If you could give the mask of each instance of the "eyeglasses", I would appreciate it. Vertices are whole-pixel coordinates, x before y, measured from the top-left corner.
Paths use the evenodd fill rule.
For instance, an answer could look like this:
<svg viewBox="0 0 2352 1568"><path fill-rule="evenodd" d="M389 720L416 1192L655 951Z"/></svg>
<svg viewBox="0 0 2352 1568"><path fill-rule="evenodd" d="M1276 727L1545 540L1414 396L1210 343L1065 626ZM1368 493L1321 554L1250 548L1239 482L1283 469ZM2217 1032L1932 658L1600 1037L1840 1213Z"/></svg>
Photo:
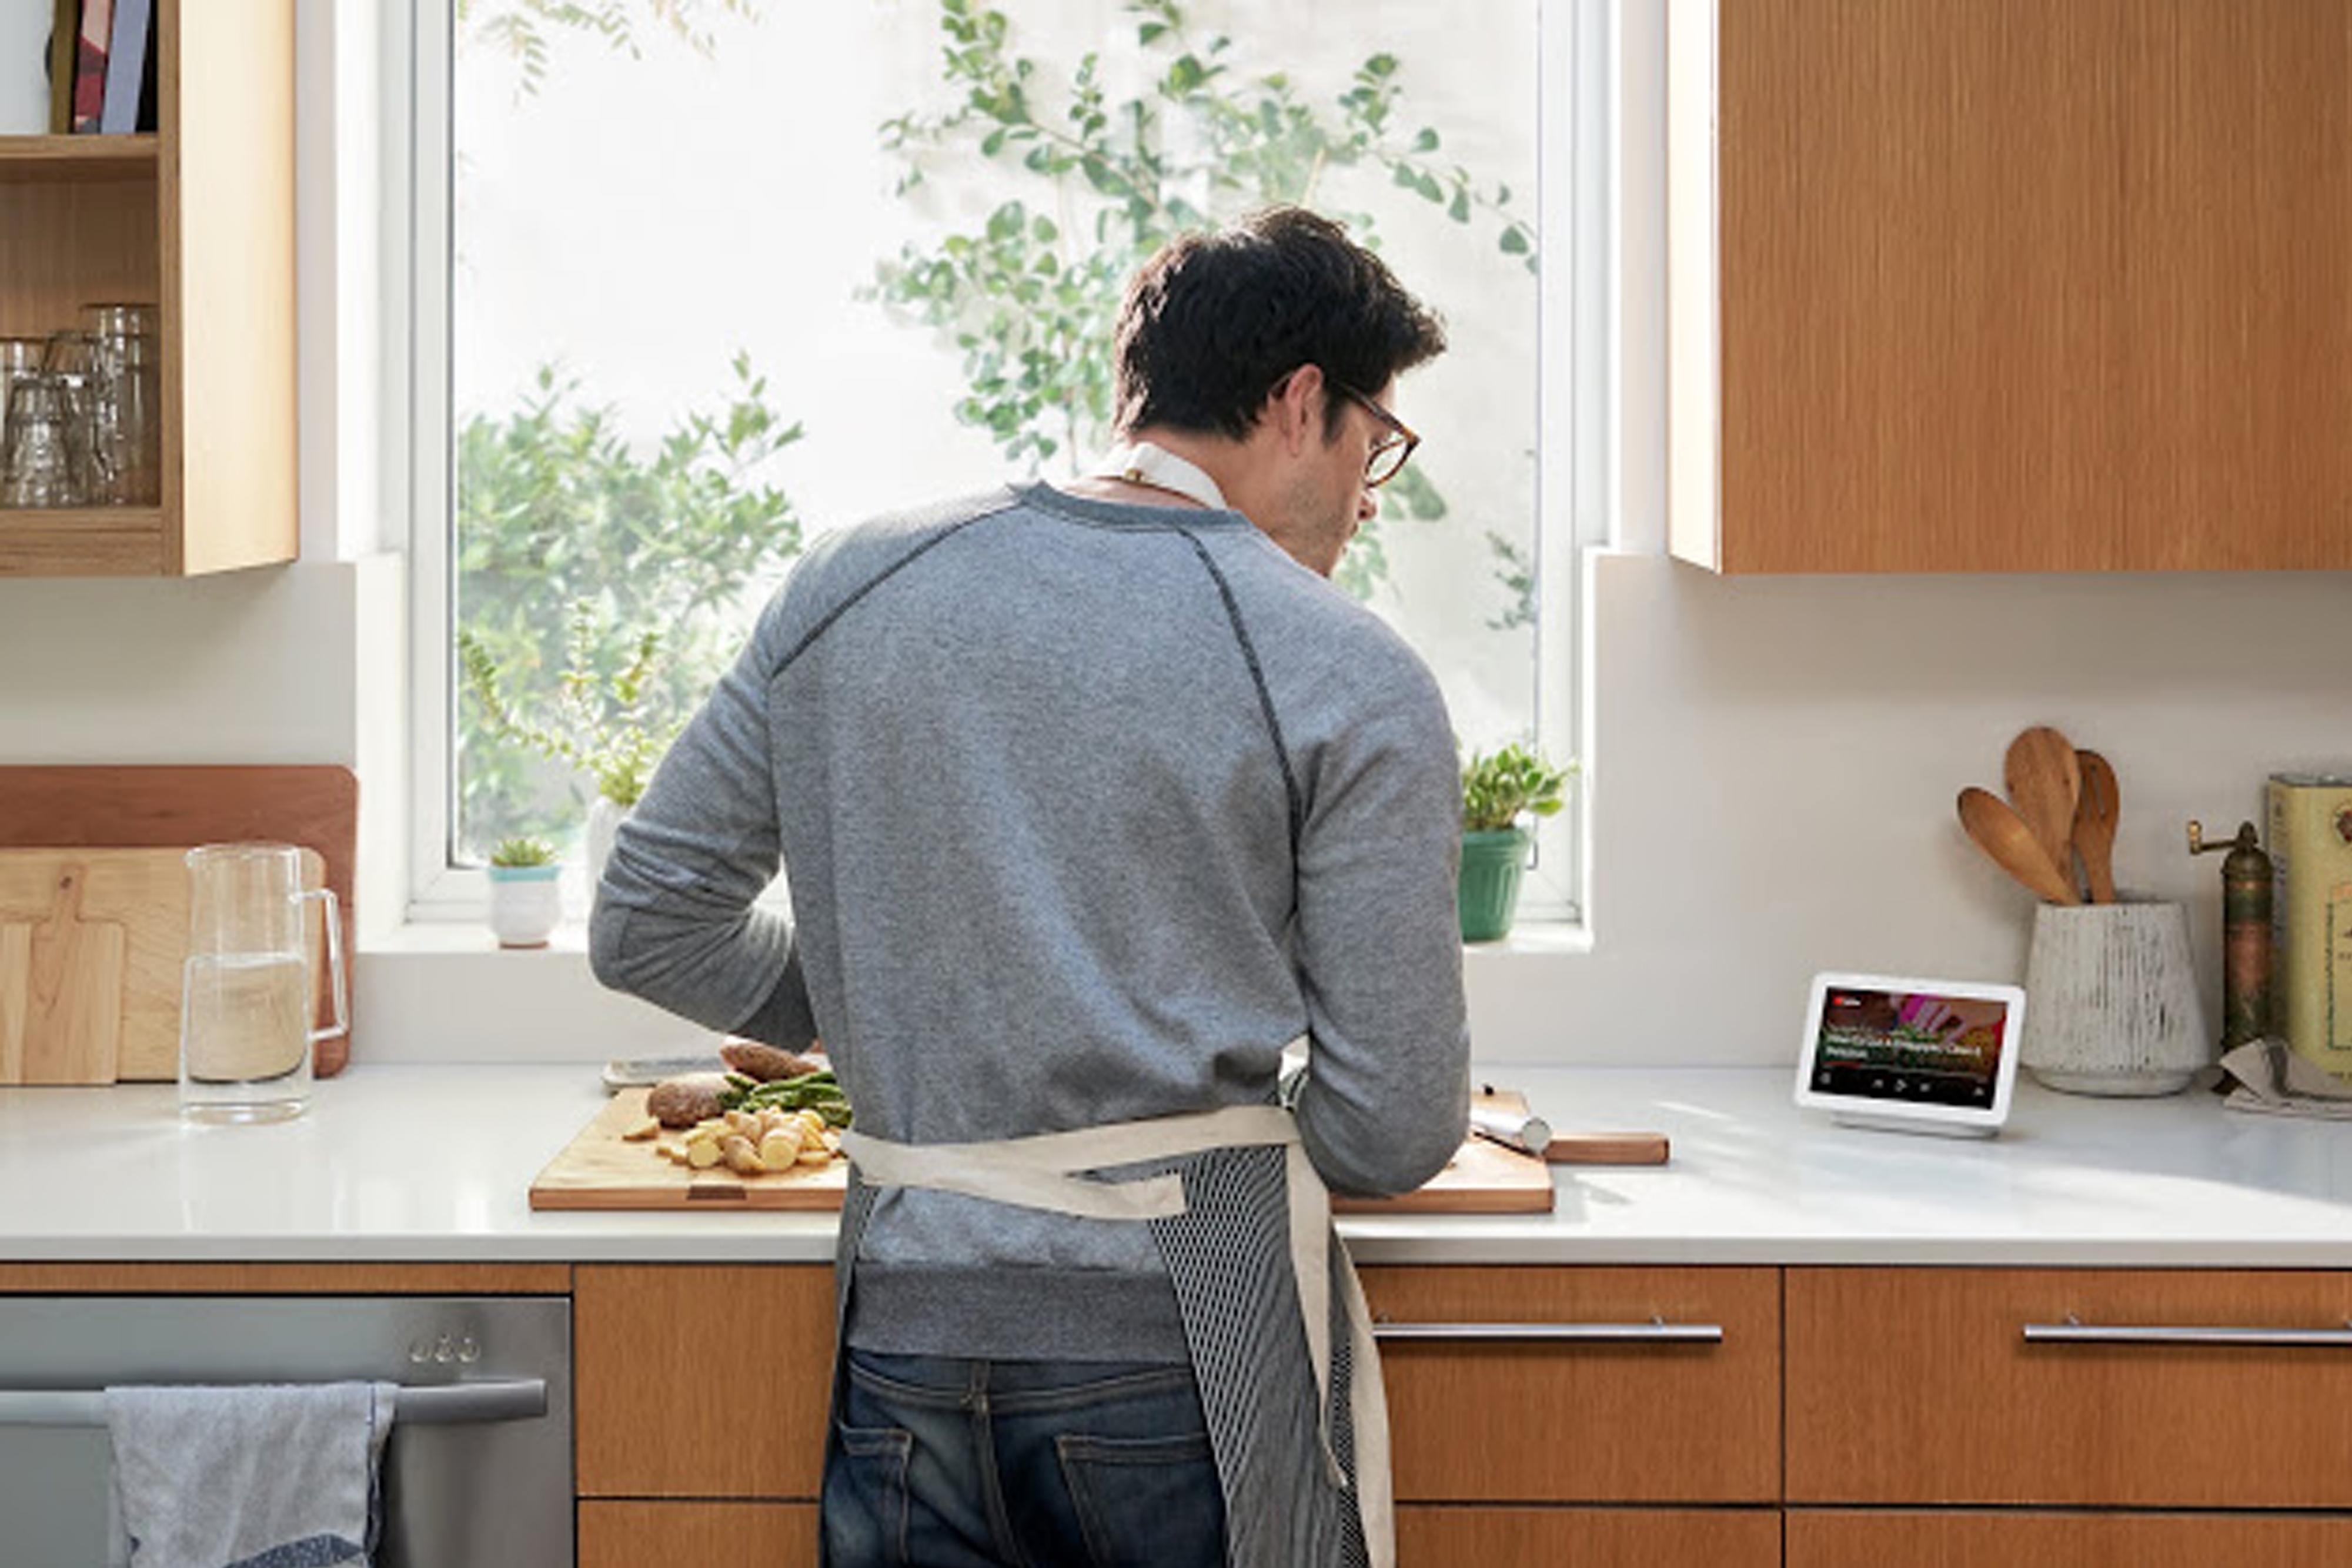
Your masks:
<svg viewBox="0 0 2352 1568"><path fill-rule="evenodd" d="M1368 395L1335 380L1328 384L1370 413L1387 429L1374 443L1367 457L1364 484L1366 489L1375 489L1392 480L1405 465L1419 444L1420 438L1412 429Z"/></svg>

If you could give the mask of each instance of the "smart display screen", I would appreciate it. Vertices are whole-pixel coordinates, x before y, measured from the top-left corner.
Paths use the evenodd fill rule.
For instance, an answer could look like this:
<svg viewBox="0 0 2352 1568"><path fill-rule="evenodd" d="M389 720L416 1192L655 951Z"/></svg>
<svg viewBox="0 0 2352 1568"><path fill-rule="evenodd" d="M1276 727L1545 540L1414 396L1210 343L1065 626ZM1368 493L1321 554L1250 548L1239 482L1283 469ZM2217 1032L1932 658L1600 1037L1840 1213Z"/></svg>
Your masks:
<svg viewBox="0 0 2352 1568"><path fill-rule="evenodd" d="M2001 1001L1831 985L1823 997L1810 1082L1816 1093L1987 1111L1992 1107L2009 1020L2007 1004Z"/></svg>

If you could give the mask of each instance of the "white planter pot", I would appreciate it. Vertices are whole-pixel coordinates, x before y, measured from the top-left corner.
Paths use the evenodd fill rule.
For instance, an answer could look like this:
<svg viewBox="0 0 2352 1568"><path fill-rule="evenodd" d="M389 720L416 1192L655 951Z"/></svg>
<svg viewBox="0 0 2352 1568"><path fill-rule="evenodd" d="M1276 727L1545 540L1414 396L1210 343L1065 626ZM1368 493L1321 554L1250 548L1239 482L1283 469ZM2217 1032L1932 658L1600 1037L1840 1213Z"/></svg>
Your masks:
<svg viewBox="0 0 2352 1568"><path fill-rule="evenodd" d="M562 916L559 865L488 868L490 889L490 926L501 946L521 948L544 946Z"/></svg>
<svg viewBox="0 0 2352 1568"><path fill-rule="evenodd" d="M626 821L634 808L621 806L600 794L593 800L588 819L584 871L587 894L593 901L620 825Z"/></svg>

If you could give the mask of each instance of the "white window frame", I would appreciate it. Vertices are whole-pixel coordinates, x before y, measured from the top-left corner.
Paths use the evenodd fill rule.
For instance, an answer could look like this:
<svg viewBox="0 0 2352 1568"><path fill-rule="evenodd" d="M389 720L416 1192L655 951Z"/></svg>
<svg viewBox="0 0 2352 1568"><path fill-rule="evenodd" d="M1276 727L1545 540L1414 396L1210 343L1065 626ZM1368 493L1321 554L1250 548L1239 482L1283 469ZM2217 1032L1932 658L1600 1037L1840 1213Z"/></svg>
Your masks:
<svg viewBox="0 0 2352 1568"><path fill-rule="evenodd" d="M1619 343L1616 273L1619 0L1537 0L1542 100L1538 107L1538 215L1541 255L1567 261L1543 267L1538 301L1539 455L1534 550L1539 606L1535 671L1536 742L1554 758L1579 757L1585 769L1587 548L1605 541L1616 508ZM454 747L455 672L451 356L452 0L412 0L408 61L394 63L386 98L405 109L406 126L394 128L391 195L405 199L404 240L406 296L389 300L396 333L406 344L410 779L407 920L415 923L478 922L488 900L484 873L449 863L457 800ZM1522 893L1520 923L1570 933L1583 924L1587 859L1580 779L1567 810L1539 825L1534 869ZM1568 113L1558 113L1555 82L1567 89Z"/></svg>

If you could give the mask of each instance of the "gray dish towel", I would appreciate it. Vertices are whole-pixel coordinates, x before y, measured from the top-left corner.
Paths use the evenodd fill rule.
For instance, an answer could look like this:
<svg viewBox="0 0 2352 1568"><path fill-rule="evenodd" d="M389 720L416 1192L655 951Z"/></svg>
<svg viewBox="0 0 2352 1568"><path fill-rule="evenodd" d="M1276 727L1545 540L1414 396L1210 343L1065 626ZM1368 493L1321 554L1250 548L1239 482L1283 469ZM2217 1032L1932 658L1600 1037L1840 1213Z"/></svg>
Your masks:
<svg viewBox="0 0 2352 1568"><path fill-rule="evenodd" d="M115 1474L113 1563L130 1568L296 1568L373 1562L381 1520L380 1461L394 1414L395 1385L358 1382L309 1385L109 1387L104 1393Z"/></svg>

